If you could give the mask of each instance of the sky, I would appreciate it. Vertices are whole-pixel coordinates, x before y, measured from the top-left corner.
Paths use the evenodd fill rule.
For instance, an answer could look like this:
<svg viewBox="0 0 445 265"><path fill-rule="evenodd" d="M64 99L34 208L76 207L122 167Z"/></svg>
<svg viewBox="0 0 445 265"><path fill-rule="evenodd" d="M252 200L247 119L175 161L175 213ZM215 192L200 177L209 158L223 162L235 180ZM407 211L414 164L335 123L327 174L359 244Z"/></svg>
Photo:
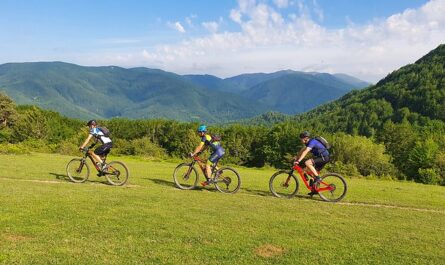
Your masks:
<svg viewBox="0 0 445 265"><path fill-rule="evenodd" d="M311 71L333 73L345 73L372 82L376 82L401 66L412 63L445 41L445 0L223 0L171 0L167 1L137 0L0 0L0 64L12 62L61 61L88 66L114 65L128 68L135 67L157 68L180 74L209 74L224 78L244 73L271 72L288 69L300 71Z"/></svg>

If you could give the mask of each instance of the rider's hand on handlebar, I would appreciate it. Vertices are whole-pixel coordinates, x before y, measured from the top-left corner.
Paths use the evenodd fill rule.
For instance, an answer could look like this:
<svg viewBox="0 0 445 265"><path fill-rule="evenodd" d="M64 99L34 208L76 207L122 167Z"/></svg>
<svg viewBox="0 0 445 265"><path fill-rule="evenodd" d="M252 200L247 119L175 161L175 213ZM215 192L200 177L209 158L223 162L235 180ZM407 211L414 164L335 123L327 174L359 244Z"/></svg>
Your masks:
<svg viewBox="0 0 445 265"><path fill-rule="evenodd" d="M190 158L191 157L192 157L196 156L192 153L189 153Z"/></svg>

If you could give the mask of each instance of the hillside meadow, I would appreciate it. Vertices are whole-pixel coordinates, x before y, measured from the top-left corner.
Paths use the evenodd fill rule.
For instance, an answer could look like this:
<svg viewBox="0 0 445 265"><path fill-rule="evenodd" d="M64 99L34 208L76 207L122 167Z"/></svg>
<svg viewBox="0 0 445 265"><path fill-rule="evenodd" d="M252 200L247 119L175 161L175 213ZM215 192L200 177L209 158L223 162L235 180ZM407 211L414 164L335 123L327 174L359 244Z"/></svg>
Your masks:
<svg viewBox="0 0 445 265"><path fill-rule="evenodd" d="M350 189L341 203L328 203L306 196L307 190L300 190L298 197L289 200L272 197L268 190L268 180L275 170L237 167L242 177L241 191L233 195L221 194L211 187L188 191L179 190L173 186L172 171L180 161L168 162L126 157L110 158L126 162L130 170L129 184L123 187L108 186L104 179L92 175L88 183L76 184L67 181L65 167L71 156L32 153L28 155L0 155L0 263L7 264L233 264L442 264L445 257L445 191L444 187L401 181L389 181L358 178L346 178Z"/></svg>

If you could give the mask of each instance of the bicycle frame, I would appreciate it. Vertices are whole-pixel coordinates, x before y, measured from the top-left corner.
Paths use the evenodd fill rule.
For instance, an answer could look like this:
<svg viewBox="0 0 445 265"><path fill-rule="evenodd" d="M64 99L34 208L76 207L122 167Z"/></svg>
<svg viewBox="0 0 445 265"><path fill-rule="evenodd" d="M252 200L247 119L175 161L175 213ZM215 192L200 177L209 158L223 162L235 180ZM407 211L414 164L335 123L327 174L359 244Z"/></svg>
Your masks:
<svg viewBox="0 0 445 265"><path fill-rule="evenodd" d="M308 175L312 178L315 177L313 172L310 171L306 173L304 169L298 165L296 164L295 163L290 172L290 176L291 175L296 171L299 173L300 177L308 190L312 190L312 188L308 180L306 179L305 174L310 174ZM324 187L315 187L315 191L319 192L328 191L332 190L333 189L329 184L322 181L321 180L320 184L323 184ZM288 185L289 180L290 182L290 177L288 177L285 184Z"/></svg>
<svg viewBox="0 0 445 265"><path fill-rule="evenodd" d="M91 146L82 151L84 153L83 160L83 164L82 162L78 170L80 172L84 164L85 162L86 164L86 158L88 157L91 161L93 165L97 171L97 172L101 172L103 170L97 166L97 162L95 161L94 160L91 154L92 151L90 150ZM106 155L103 159L103 163L105 163L106 159Z"/></svg>
<svg viewBox="0 0 445 265"><path fill-rule="evenodd" d="M206 166L204 161L197 155L192 157L194 158L193 159L189 169L187 172L187 174L188 176L191 172L193 166L197 163L203 174L206 178L207 179L211 178L210 177L206 176ZM212 167L211 170L211 174L213 175L215 171L217 164L216 162Z"/></svg>

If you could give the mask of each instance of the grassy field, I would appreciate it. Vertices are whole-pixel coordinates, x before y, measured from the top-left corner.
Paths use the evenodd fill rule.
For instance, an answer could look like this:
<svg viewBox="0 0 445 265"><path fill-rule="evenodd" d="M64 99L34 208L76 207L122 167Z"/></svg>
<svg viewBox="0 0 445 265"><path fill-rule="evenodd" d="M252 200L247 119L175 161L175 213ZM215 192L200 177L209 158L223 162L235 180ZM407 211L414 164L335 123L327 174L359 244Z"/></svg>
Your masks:
<svg viewBox="0 0 445 265"><path fill-rule="evenodd" d="M357 179L348 179L349 191L342 203L328 203L302 195L290 200L273 198L268 191L268 181L274 170L265 170L238 168L243 182L240 192L234 195L221 194L212 188L189 191L177 190L171 176L176 163L152 162L127 158L118 158L129 166L131 176L127 186L115 187L107 185L101 177L91 177L89 182L82 184L70 183L65 175L65 166L71 157L45 154L25 155L0 155L0 263L9 264L267 264L445 264L445 187L424 185L412 183ZM299 194L307 194L304 189Z"/></svg>

